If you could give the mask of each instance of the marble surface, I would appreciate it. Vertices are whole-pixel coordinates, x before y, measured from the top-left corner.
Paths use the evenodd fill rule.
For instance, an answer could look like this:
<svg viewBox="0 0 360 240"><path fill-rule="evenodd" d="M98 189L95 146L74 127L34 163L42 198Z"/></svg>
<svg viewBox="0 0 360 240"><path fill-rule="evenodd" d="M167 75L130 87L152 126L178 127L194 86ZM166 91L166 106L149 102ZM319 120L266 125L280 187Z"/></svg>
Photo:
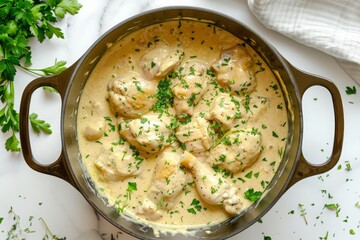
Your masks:
<svg viewBox="0 0 360 240"><path fill-rule="evenodd" d="M360 239L360 207L355 204L360 202L360 116L360 93L348 95L344 92L347 86L360 88L353 80L349 78L333 58L314 49L308 48L264 27L250 12L246 0L185 0L181 1L141 0L134 1L116 0L97 1L93 0L81 0L83 7L77 15L69 16L59 23L65 34L65 40L54 39L40 44L32 41L33 67L46 67L56 59L66 60L70 66L89 48L94 41L111 27L125 19L146 10L175 5L197 6L221 12L239 20L269 41L287 60L300 69L329 79L335 83L340 90L343 100L345 119L345 136L342 156L337 166L327 173L305 179L290 188L267 214L262 219L262 223L256 223L231 239L263 239L267 236L274 240L303 239ZM0 135L0 239L6 239L14 222L11 208L20 218L20 227L24 229L28 228L35 232L21 234L26 239L42 239L45 235L45 226L38 218L44 219L51 231L59 237L64 237L68 240L85 239L89 240L100 239L124 239L134 239L112 226L97 215L81 194L63 180L35 172L28 167L24 161L21 153L6 152L3 146L7 136ZM306 92L303 100L305 125L303 151L305 156L313 163L325 162L331 152L333 131L334 127L330 94L321 87L313 87ZM40 89L36 91L32 99L31 112L37 112L39 116L52 124L53 134L49 136L31 134L32 147L36 158L42 163L51 163L60 154L60 98L55 94L46 93ZM36 77L18 71L16 78L16 107L19 108L21 93L26 85ZM338 212L324 208L324 204L338 204ZM351 165L351 170L345 167Z"/></svg>

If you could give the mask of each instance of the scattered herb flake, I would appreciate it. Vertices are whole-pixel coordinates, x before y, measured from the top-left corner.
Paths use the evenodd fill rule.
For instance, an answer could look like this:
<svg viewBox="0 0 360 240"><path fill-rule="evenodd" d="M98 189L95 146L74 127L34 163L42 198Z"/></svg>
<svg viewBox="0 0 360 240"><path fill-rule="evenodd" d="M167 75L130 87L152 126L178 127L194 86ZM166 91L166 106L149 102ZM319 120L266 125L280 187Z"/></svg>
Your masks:
<svg viewBox="0 0 360 240"><path fill-rule="evenodd" d="M45 239L60 240L66 240L66 237L61 238L59 237L58 237L52 233L44 219L41 217L38 219L42 222L46 229L46 233L45 237L42 238ZM50 236L47 235L49 234Z"/></svg>
<svg viewBox="0 0 360 240"><path fill-rule="evenodd" d="M299 204L298 207L299 205L301 216L303 217L306 224L307 226L308 223L306 218L306 214L307 214L303 204Z"/></svg>
<svg viewBox="0 0 360 240"><path fill-rule="evenodd" d="M345 91L347 95L351 95L356 94L356 87L354 86L352 87L346 86L346 90Z"/></svg>
<svg viewBox="0 0 360 240"><path fill-rule="evenodd" d="M336 217L339 217L339 213L341 209L340 208L339 204L338 203L334 204L335 203L331 204L326 204L325 203L324 208L326 208L330 210L334 210L336 213Z"/></svg>
<svg viewBox="0 0 360 240"><path fill-rule="evenodd" d="M325 236L323 237L318 238L321 240L328 240L328 233L329 235L328 231L327 231Z"/></svg>
<svg viewBox="0 0 360 240"><path fill-rule="evenodd" d="M346 171L351 171L352 169L349 161L344 162L346 163Z"/></svg>

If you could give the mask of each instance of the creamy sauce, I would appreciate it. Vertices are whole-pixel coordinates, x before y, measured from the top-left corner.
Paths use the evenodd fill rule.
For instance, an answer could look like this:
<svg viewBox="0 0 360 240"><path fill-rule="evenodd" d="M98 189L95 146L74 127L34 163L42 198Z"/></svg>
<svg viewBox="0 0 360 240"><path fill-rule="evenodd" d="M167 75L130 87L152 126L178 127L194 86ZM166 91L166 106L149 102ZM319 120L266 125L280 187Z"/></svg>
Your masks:
<svg viewBox="0 0 360 240"><path fill-rule="evenodd" d="M102 57L88 79L80 100L78 119L78 140L83 163L98 189L119 214L126 213L138 221L154 224L193 227L207 225L226 220L233 215L240 214L256 201L272 179L282 159L288 132L286 107L280 86L271 71L259 56L246 44L226 31L205 23L190 21L170 21L139 30L114 43Z"/></svg>

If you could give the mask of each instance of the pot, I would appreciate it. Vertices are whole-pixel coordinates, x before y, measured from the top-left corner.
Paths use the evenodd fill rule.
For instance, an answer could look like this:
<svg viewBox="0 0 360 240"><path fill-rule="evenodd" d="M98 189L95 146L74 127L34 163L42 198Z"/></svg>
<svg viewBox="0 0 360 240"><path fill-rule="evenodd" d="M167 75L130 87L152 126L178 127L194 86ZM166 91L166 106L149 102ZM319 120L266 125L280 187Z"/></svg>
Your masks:
<svg viewBox="0 0 360 240"><path fill-rule="evenodd" d="M288 113L289 133L287 139L287 145L281 164L273 179L268 186L266 194L243 214L232 218L220 224L214 225L206 229L199 229L193 233L193 237L211 239L223 239L235 235L250 226L262 217L292 185L302 179L328 171L335 166L340 157L343 142L344 122L342 103L339 91L333 83L327 80L301 72L291 65L269 44L263 39L241 23L222 14L197 8L183 7L172 7L159 9L140 14L116 25L95 42L82 57L65 71L57 75L39 78L31 82L25 89L21 100L20 117L20 136L23 153L26 163L34 170L61 178L73 185L95 209L100 214L111 223L122 230L136 237L143 239L173 239L174 235L159 234L152 228L127 219L115 213L115 209L105 204L103 199L98 197L95 186L84 171L77 141L77 110L82 90L90 74L101 57L108 48L108 45L134 31L147 26L169 20L186 19L210 23L226 30L244 41L254 49L264 60L272 70L280 84L288 107ZM335 133L332 153L327 162L320 165L315 165L308 162L302 153L303 125L303 117L301 100L306 90L313 85L320 85L328 89L331 94L335 116ZM61 118L61 130L62 150L58 159L50 165L39 164L33 156L30 145L28 120L30 103L32 94L36 89L43 86L49 86L54 88L59 92L62 101ZM179 233L175 238L186 239L186 235Z"/></svg>

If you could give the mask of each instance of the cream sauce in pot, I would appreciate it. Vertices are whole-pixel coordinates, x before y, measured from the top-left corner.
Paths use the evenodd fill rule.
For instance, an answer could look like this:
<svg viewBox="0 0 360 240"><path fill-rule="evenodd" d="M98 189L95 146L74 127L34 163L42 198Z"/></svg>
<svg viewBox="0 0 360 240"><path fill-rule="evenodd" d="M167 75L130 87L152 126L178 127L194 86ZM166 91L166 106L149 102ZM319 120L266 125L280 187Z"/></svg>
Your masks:
<svg viewBox="0 0 360 240"><path fill-rule="evenodd" d="M161 23L138 30L114 43L101 58L88 79L81 96L77 121L78 140L83 164L100 192L119 213L132 216L134 220L153 224L190 227L204 226L223 221L246 210L260 197L274 176L282 159L288 134L287 111L280 86L270 69L251 47L231 34L210 24L193 21L182 20Z"/></svg>

